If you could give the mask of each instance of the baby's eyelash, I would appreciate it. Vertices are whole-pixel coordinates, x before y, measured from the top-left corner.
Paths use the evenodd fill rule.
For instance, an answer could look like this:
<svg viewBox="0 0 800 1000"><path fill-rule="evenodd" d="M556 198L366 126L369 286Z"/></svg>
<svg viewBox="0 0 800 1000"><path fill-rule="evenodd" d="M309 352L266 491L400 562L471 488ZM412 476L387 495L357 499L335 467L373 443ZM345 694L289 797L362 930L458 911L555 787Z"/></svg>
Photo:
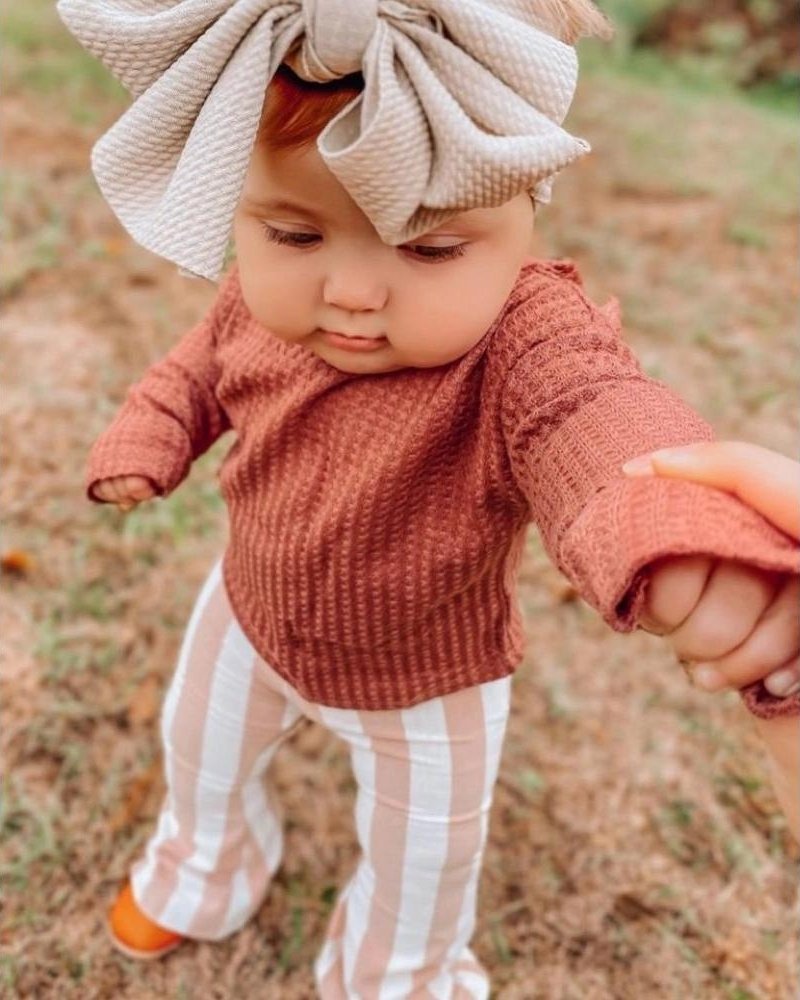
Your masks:
<svg viewBox="0 0 800 1000"><path fill-rule="evenodd" d="M316 235L303 233L292 233L276 229L263 222L262 227L268 239L273 242L286 245L297 246L306 246L311 245L311 241L317 239Z"/></svg>
<svg viewBox="0 0 800 1000"><path fill-rule="evenodd" d="M310 246L321 237L314 234L302 233L293 233L277 229L267 224L262 222L262 227L268 240L278 244L301 248ZM434 262L451 259L462 256L467 251L464 244L445 247L436 247L408 244L403 247L409 250L420 258Z"/></svg>
<svg viewBox="0 0 800 1000"><path fill-rule="evenodd" d="M409 244L408 246L421 257L433 260L445 260L463 256L466 251L466 247L464 244L442 247L434 247L422 245L413 245Z"/></svg>

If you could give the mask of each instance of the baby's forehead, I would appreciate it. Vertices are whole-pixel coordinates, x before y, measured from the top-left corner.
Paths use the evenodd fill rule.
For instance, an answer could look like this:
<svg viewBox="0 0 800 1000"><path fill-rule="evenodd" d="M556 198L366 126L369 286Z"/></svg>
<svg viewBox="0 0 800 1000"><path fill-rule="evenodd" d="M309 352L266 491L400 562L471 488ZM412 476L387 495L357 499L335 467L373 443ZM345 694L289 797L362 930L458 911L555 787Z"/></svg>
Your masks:
<svg viewBox="0 0 800 1000"><path fill-rule="evenodd" d="M276 151L263 144L258 144L253 153L241 197L243 207L258 211L269 211L333 225L366 225L366 217L324 162L314 144L310 143L300 148ZM530 199L522 194L501 205L473 207L457 210L441 222L434 222L419 235L434 235L454 230L466 233L492 232L507 225L518 209L530 212Z"/></svg>
<svg viewBox="0 0 800 1000"><path fill-rule="evenodd" d="M532 201L528 195L523 193L498 206L490 206L463 210L456 213L444 222L433 227L426 232L434 233L449 226L467 229L488 230L507 224L510 218L521 212L529 212Z"/></svg>

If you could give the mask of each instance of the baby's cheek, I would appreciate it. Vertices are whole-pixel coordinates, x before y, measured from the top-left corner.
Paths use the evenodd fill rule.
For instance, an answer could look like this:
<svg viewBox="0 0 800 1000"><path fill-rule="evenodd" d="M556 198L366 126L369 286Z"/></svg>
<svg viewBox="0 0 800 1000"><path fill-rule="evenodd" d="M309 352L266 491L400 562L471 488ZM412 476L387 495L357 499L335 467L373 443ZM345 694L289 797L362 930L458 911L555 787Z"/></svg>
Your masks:
<svg viewBox="0 0 800 1000"><path fill-rule="evenodd" d="M406 364L418 367L432 367L450 363L464 356L484 337L501 313L516 280L521 262L508 252L505 242L496 247L488 241L476 241L463 258L443 264L428 265L411 280L395 285L388 313L390 336L394 347L401 353Z"/></svg>
<svg viewBox="0 0 800 1000"><path fill-rule="evenodd" d="M407 364L417 367L433 367L449 363L462 357L470 351L487 331L466 324L451 326L437 325L435 321L421 321L411 329L400 332L397 336L392 338L393 346L403 357Z"/></svg>
<svg viewBox="0 0 800 1000"><path fill-rule="evenodd" d="M303 316L303 310L298 299L291 294L285 287L279 289L272 281L248 281L244 274L241 280L243 299L249 311L258 322L281 340L294 342L309 334L309 319Z"/></svg>

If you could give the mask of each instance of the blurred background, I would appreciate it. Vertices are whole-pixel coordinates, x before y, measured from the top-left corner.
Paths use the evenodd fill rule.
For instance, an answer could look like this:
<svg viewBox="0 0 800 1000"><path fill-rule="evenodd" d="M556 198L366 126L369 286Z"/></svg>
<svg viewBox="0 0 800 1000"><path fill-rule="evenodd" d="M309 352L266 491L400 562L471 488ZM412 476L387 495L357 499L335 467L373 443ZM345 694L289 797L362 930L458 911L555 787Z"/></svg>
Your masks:
<svg viewBox="0 0 800 1000"><path fill-rule="evenodd" d="M204 314L215 292L133 244L100 197L89 169L90 146L128 106L124 91L67 35L49 0L25 0L2 10L2 400L3 440L0 655L4 694L2 798L0 802L0 996L48 998L310 998L310 967L335 895L355 863L352 779L346 754L328 734L310 725L295 733L278 755L273 772L287 815L285 860L257 917L235 937L218 944L190 944L160 964L138 965L113 951L103 937L105 910L152 830L162 791L158 711L196 591L225 541L226 524L214 474L232 441L220 441L173 496L125 515L85 500L82 475L88 448L112 417L130 384ZM492 816L474 948L493 976L495 998L781 1000L796 996L795 921L799 857L765 779L764 756L735 694L707 696L694 692L654 636L612 634L549 565L532 530L519 591L528 633L528 655L514 678L514 705ZM583 74L567 126L591 142L594 153L559 176L535 237L538 255L574 259L593 299L619 296L627 338L650 374L669 383L726 437L740 437L793 454L797 437L797 200L799 61L796 5L782 0L610 0L601 4L618 26L613 43L580 42Z"/></svg>

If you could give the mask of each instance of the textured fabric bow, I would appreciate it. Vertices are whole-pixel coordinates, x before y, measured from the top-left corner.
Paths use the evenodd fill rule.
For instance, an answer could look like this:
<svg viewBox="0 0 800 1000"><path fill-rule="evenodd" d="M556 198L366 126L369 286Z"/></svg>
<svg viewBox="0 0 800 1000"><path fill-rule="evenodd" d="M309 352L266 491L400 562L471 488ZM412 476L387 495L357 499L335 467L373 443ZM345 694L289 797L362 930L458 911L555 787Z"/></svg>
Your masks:
<svg viewBox="0 0 800 1000"><path fill-rule="evenodd" d="M573 47L548 34L532 0L58 0L61 19L87 49L101 60L137 100L93 146L91 163L100 190L130 235L144 247L178 264L183 272L218 280L270 79L284 60L306 81L324 82L361 70L365 89L324 128L316 144L322 158L388 245L402 244L467 209L496 206L527 190L536 201L549 202L552 175L591 148L560 127L575 92L578 61Z"/></svg>

